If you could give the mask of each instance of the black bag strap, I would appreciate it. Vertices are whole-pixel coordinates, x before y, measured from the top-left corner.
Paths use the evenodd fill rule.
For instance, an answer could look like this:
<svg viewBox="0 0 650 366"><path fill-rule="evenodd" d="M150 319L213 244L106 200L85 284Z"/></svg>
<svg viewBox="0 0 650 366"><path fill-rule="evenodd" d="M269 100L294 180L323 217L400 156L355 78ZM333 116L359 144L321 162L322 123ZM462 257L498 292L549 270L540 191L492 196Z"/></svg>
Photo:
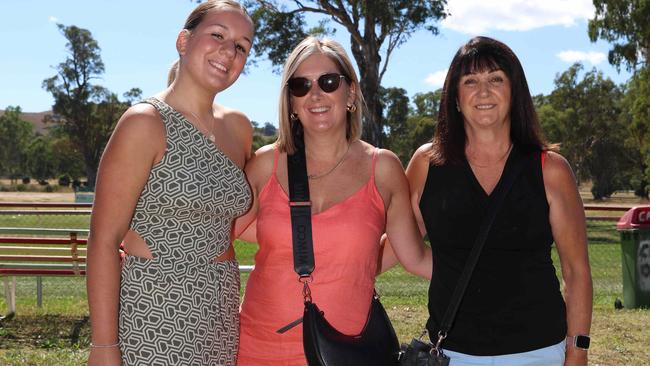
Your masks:
<svg viewBox="0 0 650 366"><path fill-rule="evenodd" d="M313 249L311 217L311 206L307 173L305 152L303 144L296 144L296 151L292 154L287 154L288 183L289 187L289 203L291 216L294 270L300 276L301 280L309 278L314 269L315 263Z"/></svg>
<svg viewBox="0 0 650 366"><path fill-rule="evenodd" d="M507 194L524 166L525 159L519 153L517 149L513 147L511 159L513 159L512 166L508 170L508 160L505 165L502 179L497 185L489 197L485 215L482 222L474 244L451 298L442 320L435 349L439 350L440 345L447 335L452 326L460 304L468 285L495 218Z"/></svg>

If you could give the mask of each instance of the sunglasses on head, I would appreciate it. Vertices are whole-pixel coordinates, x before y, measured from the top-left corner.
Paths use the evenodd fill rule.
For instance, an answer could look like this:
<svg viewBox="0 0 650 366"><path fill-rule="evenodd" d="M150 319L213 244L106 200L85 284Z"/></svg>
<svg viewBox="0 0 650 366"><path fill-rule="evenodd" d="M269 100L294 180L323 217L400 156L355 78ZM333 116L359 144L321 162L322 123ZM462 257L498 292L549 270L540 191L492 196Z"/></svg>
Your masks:
<svg viewBox="0 0 650 366"><path fill-rule="evenodd" d="M322 75L316 80L321 90L326 93L331 93L335 91L339 88L341 79L349 80L346 76L338 73L328 73ZM311 90L312 84L312 80L302 77L295 77L290 79L287 83L289 91L294 97L303 97Z"/></svg>

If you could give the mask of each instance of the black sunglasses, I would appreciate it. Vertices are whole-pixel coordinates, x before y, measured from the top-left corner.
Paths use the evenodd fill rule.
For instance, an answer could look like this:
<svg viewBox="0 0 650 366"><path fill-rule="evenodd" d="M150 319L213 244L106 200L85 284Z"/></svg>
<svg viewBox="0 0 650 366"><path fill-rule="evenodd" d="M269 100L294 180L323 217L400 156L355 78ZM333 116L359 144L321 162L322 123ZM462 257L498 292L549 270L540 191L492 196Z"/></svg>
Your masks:
<svg viewBox="0 0 650 366"><path fill-rule="evenodd" d="M339 88L341 79L348 81L348 77L344 75L336 73L328 73L320 76L316 81L322 91L326 93L331 93L335 91ZM311 89L313 81L303 77L296 77L288 79L287 85L290 93L295 97L304 97Z"/></svg>

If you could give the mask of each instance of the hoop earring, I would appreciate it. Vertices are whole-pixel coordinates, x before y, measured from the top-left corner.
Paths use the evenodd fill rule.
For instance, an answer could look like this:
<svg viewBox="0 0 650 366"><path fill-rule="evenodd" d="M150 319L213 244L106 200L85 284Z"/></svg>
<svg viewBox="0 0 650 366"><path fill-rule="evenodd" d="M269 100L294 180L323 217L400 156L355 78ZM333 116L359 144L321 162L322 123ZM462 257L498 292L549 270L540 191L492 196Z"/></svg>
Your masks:
<svg viewBox="0 0 650 366"><path fill-rule="evenodd" d="M348 107L346 108L348 112L353 113L357 110L357 106L354 104L350 104L346 106Z"/></svg>
<svg viewBox="0 0 650 366"><path fill-rule="evenodd" d="M289 117L292 122L294 122L298 121L298 117L297 113L293 112L291 113L290 113Z"/></svg>

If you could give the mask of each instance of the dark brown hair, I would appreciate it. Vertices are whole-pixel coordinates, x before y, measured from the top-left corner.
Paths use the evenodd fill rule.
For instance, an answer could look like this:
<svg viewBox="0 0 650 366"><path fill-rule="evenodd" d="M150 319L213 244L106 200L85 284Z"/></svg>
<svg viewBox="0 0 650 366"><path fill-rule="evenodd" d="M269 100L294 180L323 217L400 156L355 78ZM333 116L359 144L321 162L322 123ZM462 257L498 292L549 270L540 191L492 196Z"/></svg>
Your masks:
<svg viewBox="0 0 650 366"><path fill-rule="evenodd" d="M521 63L511 49L501 42L491 38L480 36L471 39L457 51L450 65L445 81L442 92L438 117L438 123L433 139L430 155L432 163L436 165L442 165L447 163L454 164L461 162L465 157L466 136L463 116L461 112L457 110L458 86L461 77L468 74L477 72L501 70L505 73L510 81L511 92L510 109L509 113L511 122L510 137L514 145L525 150L552 150L556 147L547 143L542 135L538 119Z"/></svg>

